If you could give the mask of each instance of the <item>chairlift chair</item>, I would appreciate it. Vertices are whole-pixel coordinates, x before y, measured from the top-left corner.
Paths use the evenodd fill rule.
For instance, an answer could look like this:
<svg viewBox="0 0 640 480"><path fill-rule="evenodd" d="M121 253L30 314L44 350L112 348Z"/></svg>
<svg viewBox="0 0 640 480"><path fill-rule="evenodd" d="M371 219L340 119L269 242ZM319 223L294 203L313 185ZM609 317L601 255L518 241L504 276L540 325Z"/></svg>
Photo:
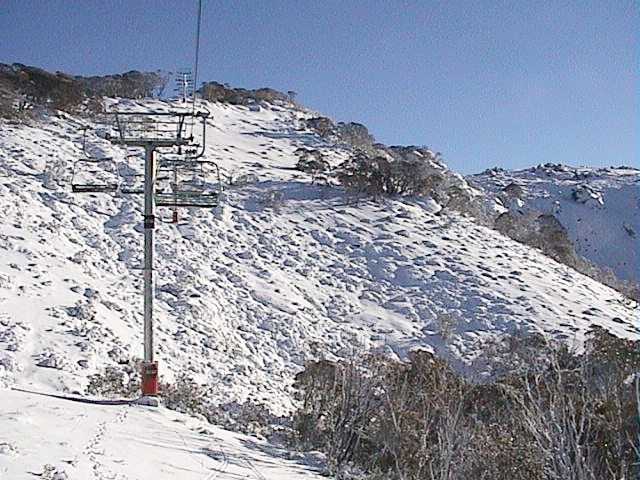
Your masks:
<svg viewBox="0 0 640 480"><path fill-rule="evenodd" d="M177 208L184 207L214 208L218 206L221 199L222 187L218 165L214 161L188 159L167 159L161 160L159 170L161 174L158 178L161 183L156 187L155 200L156 206Z"/></svg>
<svg viewBox="0 0 640 480"><path fill-rule="evenodd" d="M103 159L80 159L74 162L71 186L73 193L115 193L119 187L115 164L111 158L105 158Z"/></svg>
<svg viewBox="0 0 640 480"><path fill-rule="evenodd" d="M116 164L113 159L109 157L99 158L94 158L87 152L86 145L86 137L88 128L84 127L83 150L86 158L79 159L74 162L71 183L71 188L73 193L113 193L117 191L119 187L117 169Z"/></svg>

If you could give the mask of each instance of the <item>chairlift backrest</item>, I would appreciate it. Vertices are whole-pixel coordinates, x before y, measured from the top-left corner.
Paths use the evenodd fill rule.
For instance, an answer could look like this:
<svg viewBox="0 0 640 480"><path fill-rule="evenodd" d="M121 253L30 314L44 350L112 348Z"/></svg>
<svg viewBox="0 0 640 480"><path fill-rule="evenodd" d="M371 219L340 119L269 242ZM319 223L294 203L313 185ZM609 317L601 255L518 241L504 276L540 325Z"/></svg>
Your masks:
<svg viewBox="0 0 640 480"><path fill-rule="evenodd" d="M155 200L157 206L174 207L216 207L219 203L222 192L222 185L218 166L214 161L194 159L194 157L186 157L182 158L166 158L160 160L159 171L163 171L163 176L158 178L164 182L157 185Z"/></svg>

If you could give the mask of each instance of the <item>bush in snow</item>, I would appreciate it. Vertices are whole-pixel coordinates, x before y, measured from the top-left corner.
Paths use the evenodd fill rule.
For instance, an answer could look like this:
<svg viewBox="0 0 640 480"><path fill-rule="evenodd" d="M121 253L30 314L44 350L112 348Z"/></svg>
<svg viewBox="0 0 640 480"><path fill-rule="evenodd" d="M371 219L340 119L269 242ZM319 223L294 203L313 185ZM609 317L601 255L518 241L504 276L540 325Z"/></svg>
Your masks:
<svg viewBox="0 0 640 480"><path fill-rule="evenodd" d="M253 90L249 90L241 88L233 88L227 84L222 84L212 81L204 84L199 91L203 98L208 101L248 106L262 103L279 104L287 104L292 101L289 95L270 88L262 88Z"/></svg>
<svg viewBox="0 0 640 480"><path fill-rule="evenodd" d="M88 377L89 382L86 388L86 393L98 397L115 397L134 398L140 394L140 374L141 364L140 360L135 360L131 359L128 363L119 365L107 366L103 372L94 374Z"/></svg>
<svg viewBox="0 0 640 480"><path fill-rule="evenodd" d="M326 117L314 117L306 120L306 126L310 129L316 131L321 137L325 138L329 138L333 134L335 130L335 126L332 120Z"/></svg>
<svg viewBox="0 0 640 480"><path fill-rule="evenodd" d="M336 177L341 184L349 190L376 197L402 195L429 196L445 208L482 217L484 206L479 203L479 192L470 187L461 176L452 172L442 163L438 154L421 147L390 147L385 150L378 150L377 156L372 156L362 151L358 151L338 167Z"/></svg>
<svg viewBox="0 0 640 480"><path fill-rule="evenodd" d="M54 466L50 464L45 464L42 468L43 471L38 474L32 474L38 476L43 480L67 480L68 477L65 471Z"/></svg>
<svg viewBox="0 0 640 480"><path fill-rule="evenodd" d="M437 177L421 175L419 164L412 164L408 162L394 162L383 156L371 157L363 152L357 152L339 166L337 177L338 181L349 190L364 194L371 195L375 197L399 195L419 195L425 193L431 183L440 181Z"/></svg>
<svg viewBox="0 0 640 480"><path fill-rule="evenodd" d="M374 147L375 138L370 134L366 126L362 124L353 122L343 123L345 122L340 122L335 129L335 133L340 141L345 143L351 147L360 150L371 153Z"/></svg>
<svg viewBox="0 0 640 480"><path fill-rule="evenodd" d="M162 399L163 405L170 409L194 416L206 415L209 410L208 402L211 397L210 388L199 384L189 376L181 375L176 378L175 383L169 383L161 382L159 388Z"/></svg>
<svg viewBox="0 0 640 480"><path fill-rule="evenodd" d="M311 175L312 179L312 183L322 179L327 180L326 176L330 170L330 164L319 150L300 148L295 151L299 159L296 165L296 169Z"/></svg>
<svg viewBox="0 0 640 480"><path fill-rule="evenodd" d="M216 424L233 431L265 437L269 437L274 433L276 429L282 428L288 423L286 419L276 416L264 405L248 400L243 403L240 403L235 401L220 405L209 406L205 415L210 423Z"/></svg>
<svg viewBox="0 0 640 480"><path fill-rule="evenodd" d="M484 383L473 383L457 374L443 361L426 352L414 352L406 363L375 355L365 355L338 362L324 361L309 363L295 381L300 407L294 418L297 444L303 447L319 449L326 453L331 472L338 477L352 464L367 473L359 478L412 479L568 479L637 478L640 468L637 462L639 448L638 405L631 377L640 369L640 342L619 339L599 328L589 332L584 351L578 353L538 336L503 340L500 348L492 350L491 359L500 362L499 375Z"/></svg>

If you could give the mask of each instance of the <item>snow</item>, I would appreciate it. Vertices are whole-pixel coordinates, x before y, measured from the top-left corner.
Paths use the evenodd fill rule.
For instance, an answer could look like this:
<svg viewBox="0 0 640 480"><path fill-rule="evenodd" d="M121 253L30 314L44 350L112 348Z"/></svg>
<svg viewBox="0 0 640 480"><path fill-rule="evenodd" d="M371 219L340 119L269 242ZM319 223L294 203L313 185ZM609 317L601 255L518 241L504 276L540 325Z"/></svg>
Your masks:
<svg viewBox="0 0 640 480"><path fill-rule="evenodd" d="M405 198L376 202L355 198L332 186L312 185L310 177L295 170L295 149L304 146L321 149L334 166L346 157L345 149L333 147L303 126L306 111L281 107L262 107L258 112L239 106L208 104L211 113L205 158L218 162L225 178L233 179L223 211L184 210L178 226L161 223L156 230L156 267L155 334L161 375L169 379L181 372L214 387L213 402L251 401L267 405L276 414L294 409L291 383L307 359L340 357L376 347L403 358L411 349L430 349L470 374L483 375L482 362L474 363L486 341L506 333L540 331L578 346L591 325L599 325L622 337L638 338L637 307L613 290L462 216L443 214L434 200ZM0 355L0 385L50 392L83 392L88 376L111 364L142 356L141 197L116 195L73 195L69 186L73 162L82 157L80 119L54 115L35 126L0 123ZM5 441L0 466L12 478L78 457L77 467L63 466L70 478L86 478L95 467L104 478L143 478L148 468L162 468L167 477L201 478L218 464L219 454L203 454L205 447L248 456L247 443L237 436L213 429L223 441L216 443L186 427L191 421L161 409L156 412L137 407L95 407L4 390L0 394L0 444ZM119 148L93 135L89 137L90 150L101 152L140 174L143 152ZM604 207L630 201L621 185L618 200L610 202L613 191L603 189ZM127 108L168 109L171 105L151 100L143 104L127 101ZM638 232L637 219L612 209L608 210ZM28 438L41 438L43 458L38 458L28 445ZM135 456L135 446L149 446L146 457ZM251 469L229 459L229 468ZM279 472L274 478L305 478ZM575 202L564 202L562 211L571 211ZM171 211L160 211L163 220L170 220ZM636 244L621 243L621 251Z"/></svg>
<svg viewBox="0 0 640 480"><path fill-rule="evenodd" d="M0 431L0 478L13 480L30 479L36 476L47 479L71 480L102 479L129 480L139 479L230 480L241 478L256 480L268 479L290 480L323 478L308 465L315 458L293 458L285 451L258 438L229 432L193 418L162 408L153 408L124 405L105 406L81 403L28 393L12 391L1 391L0 411L3 427Z"/></svg>
<svg viewBox="0 0 640 480"><path fill-rule="evenodd" d="M640 282L640 238L636 232L640 231L640 169L627 167L594 168L547 164L519 171L491 170L469 178L487 190L500 195L504 188L512 184L520 186L523 192L519 207L531 209L555 216L567 230L577 252L598 266L610 268L620 279Z"/></svg>

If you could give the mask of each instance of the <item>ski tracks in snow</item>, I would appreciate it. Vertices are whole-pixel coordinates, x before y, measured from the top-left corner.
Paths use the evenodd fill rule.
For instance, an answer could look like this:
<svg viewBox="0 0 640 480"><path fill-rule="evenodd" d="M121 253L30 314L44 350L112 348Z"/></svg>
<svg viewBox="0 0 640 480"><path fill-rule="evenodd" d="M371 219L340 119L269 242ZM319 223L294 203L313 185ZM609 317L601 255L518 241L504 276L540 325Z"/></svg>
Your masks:
<svg viewBox="0 0 640 480"><path fill-rule="evenodd" d="M224 475L227 473L229 464L229 459L227 454L225 450L219 445L214 450L207 447L201 451L208 457L220 463L219 468L213 469L203 480L214 480L223 479L222 475Z"/></svg>

